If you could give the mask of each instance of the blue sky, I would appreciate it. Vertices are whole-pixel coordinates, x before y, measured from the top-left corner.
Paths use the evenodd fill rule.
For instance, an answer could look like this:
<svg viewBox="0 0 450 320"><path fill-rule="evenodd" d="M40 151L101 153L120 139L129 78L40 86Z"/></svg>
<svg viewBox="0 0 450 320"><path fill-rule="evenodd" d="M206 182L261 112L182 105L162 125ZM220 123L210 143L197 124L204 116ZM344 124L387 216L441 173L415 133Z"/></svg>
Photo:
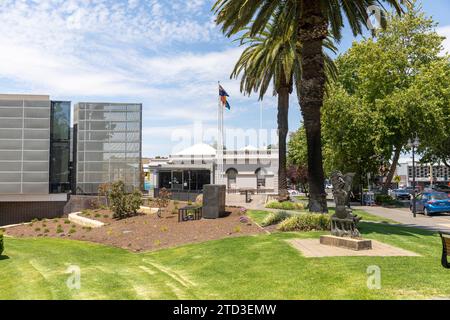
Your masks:
<svg viewBox="0 0 450 320"><path fill-rule="evenodd" d="M0 88L2 93L21 93L50 94L53 100L70 100L74 103L81 101L142 102L144 106L143 117L143 156L166 155L176 150L180 143L179 138L187 132L192 132L194 125L210 131L216 127L217 93L217 80L221 82L230 95L232 110L225 112L225 127L237 129L258 129L260 125L260 104L255 97L244 97L239 92L239 80L229 80L229 75L242 49L233 41L223 37L213 21L214 17L210 10L213 0L1 0L0 5ZM434 0L423 2L423 9L440 24L439 33L450 37L450 0ZM276 127L276 98L268 97L263 101L262 127L273 132ZM297 101L293 97L290 110L290 130L294 131L299 126L301 118ZM341 52L345 51L354 39L347 30L339 47ZM450 41L446 41L446 48L450 52ZM206 142L212 138L205 137Z"/></svg>

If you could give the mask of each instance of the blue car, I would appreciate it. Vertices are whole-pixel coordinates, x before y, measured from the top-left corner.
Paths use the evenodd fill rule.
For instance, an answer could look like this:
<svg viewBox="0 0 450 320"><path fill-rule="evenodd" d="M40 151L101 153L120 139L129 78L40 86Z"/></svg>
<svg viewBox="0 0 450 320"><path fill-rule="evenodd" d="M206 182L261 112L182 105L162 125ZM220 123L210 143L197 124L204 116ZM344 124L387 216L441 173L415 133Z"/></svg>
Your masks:
<svg viewBox="0 0 450 320"><path fill-rule="evenodd" d="M450 196L443 192L425 192L420 194L416 197L416 212L421 212L428 216L434 213L443 213L447 212L450 213ZM413 210L413 202L411 201L410 209Z"/></svg>

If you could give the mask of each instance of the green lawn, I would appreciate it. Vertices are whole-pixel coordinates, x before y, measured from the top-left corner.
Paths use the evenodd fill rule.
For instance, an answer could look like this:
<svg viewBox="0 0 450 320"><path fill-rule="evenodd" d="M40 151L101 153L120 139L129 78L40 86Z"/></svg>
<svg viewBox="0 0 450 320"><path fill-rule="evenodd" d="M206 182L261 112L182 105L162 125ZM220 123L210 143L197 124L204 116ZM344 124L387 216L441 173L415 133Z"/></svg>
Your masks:
<svg viewBox="0 0 450 320"><path fill-rule="evenodd" d="M317 238L324 232L294 233L283 233L226 239L162 250L156 252L136 254L120 249L76 241L57 239L21 239L5 238L5 257L0 258L0 299L200 299L392 299L444 297L450 296L450 271L440 267L441 246L439 237L431 232L393 225L362 223L360 228L365 237L375 239L419 253L422 257L357 257L305 258L284 240L292 238ZM366 270L371 264L381 267L382 290L369 290L366 285L367 277ZM67 276L65 272L69 265L78 265L81 269L81 290L71 290L66 287Z"/></svg>

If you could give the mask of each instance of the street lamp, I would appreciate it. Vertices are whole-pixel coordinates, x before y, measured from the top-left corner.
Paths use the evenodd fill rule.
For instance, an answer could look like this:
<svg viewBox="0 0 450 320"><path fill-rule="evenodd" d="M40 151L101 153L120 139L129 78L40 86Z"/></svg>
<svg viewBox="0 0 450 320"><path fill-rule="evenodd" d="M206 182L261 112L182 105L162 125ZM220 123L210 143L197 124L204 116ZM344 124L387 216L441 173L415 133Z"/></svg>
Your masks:
<svg viewBox="0 0 450 320"><path fill-rule="evenodd" d="M415 152L416 148L418 148L420 142L417 136L413 140L409 139L408 141L408 145L412 150L412 163L413 183L413 195L412 193L413 199L413 216L415 219L416 215L416 181L415 162Z"/></svg>

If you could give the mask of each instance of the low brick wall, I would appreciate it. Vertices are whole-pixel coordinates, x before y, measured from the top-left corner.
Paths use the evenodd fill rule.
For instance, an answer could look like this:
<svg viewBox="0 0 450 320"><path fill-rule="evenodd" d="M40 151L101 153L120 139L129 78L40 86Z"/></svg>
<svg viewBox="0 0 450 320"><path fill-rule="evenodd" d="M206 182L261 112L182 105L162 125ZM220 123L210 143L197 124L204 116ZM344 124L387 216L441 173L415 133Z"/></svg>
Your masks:
<svg viewBox="0 0 450 320"><path fill-rule="evenodd" d="M28 222L34 219L41 219L45 218L49 219L63 216L66 203L65 201L51 201L39 202L33 201L31 202L0 202L0 226Z"/></svg>

